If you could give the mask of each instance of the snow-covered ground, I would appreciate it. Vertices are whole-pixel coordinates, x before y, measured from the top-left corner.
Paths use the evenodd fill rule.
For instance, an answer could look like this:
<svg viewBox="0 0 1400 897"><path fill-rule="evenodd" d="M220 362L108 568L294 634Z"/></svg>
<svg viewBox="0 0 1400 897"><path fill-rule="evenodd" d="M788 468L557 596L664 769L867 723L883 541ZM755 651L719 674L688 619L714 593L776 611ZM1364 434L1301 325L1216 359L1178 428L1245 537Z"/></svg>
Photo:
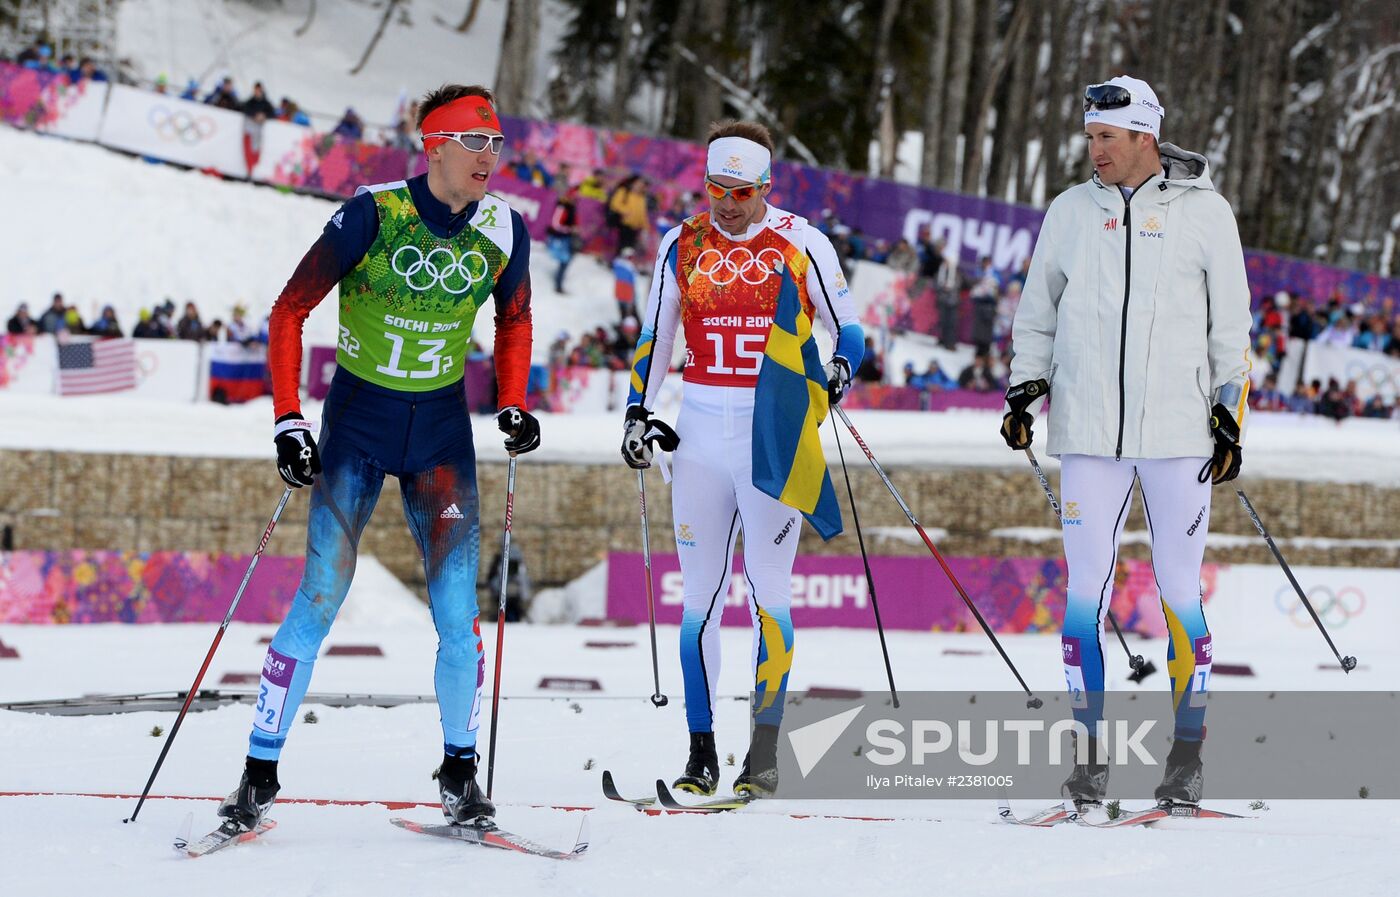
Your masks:
<svg viewBox="0 0 1400 897"><path fill-rule="evenodd" d="M170 840L191 812L197 828L212 827L214 804L237 780L251 714L245 704L190 715L137 823L121 825L135 805L130 795L140 792L162 742L152 727L170 728L174 711L92 716L46 716L0 710L0 849L6 894L84 894L99 886L110 897L187 893L245 895L254 886L289 895L479 892L513 894L715 893L731 889L778 894L1019 894L1056 887L1131 888L1136 895L1178 894L1186 881L1222 894L1314 895L1323 887L1356 896L1392 894L1400 845L1400 810L1393 801L1269 801L1269 810L1251 811L1242 800L1216 804L1255 818L1225 822L1164 822L1153 830L1017 829L999 825L990 801L771 801L730 816L653 818L601 799L600 770L612 769L625 792L645 792L656 776L673 776L683 761L686 740L673 627L660 627L662 685L673 699L663 710L651 707L647 629L517 625L506 632L496 784L501 824L548 844L571 844L582 814L549 807L589 807L590 852L578 862L563 864L412 836L386 824L392 815L437 819L432 771L441 752L434 704L337 709L308 702L319 722L295 726L281 765L282 802L272 813L281 826L259 842L191 864L170 852ZM214 626L0 626L0 639L21 657L0 662L0 702L185 689L208 648ZM326 645L377 644L383 657L326 656L317 664L312 694L431 695L435 638L425 611L359 593L357 615L338 622ZM900 690L1012 686L1010 677L981 635L894 632L888 644ZM1214 678L1215 688L1338 688L1338 673L1319 669L1326 652L1309 631L1290 644L1251 644L1247 632L1221 632L1216 663L1249 662L1256 679ZM791 687L884 688L884 671L873 631L800 631ZM746 735L747 627L724 629L717 731L721 756L743 757ZM271 627L233 623L204 682L215 686L226 673L257 673ZM1056 637L1004 636L1005 646L1035 691L1063 687ZM1392 689L1400 685L1400 654L1368 651L1349 688ZM544 677L596 678L602 691L577 693L541 689ZM1133 687L1116 659L1109 669L1110 688L1165 689L1165 671ZM889 821L788 818L788 812L887 817ZM1133 640L1133 647L1165 666L1165 644ZM493 652L494 626L481 633ZM724 765L726 786L738 768Z"/></svg>

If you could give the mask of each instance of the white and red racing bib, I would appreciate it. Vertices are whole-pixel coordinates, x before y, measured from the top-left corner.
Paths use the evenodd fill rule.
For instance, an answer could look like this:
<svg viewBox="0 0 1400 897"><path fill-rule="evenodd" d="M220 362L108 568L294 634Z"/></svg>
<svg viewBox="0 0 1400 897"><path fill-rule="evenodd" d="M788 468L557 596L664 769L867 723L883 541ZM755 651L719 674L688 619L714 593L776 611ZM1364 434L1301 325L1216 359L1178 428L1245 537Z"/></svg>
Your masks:
<svg viewBox="0 0 1400 897"><path fill-rule="evenodd" d="M688 348L683 380L700 384L754 388L776 308L783 268L790 270L809 318L815 314L805 289L808 260L790 215L775 216L756 236L742 242L731 240L712 224L706 212L684 222L678 242L678 276L681 316Z"/></svg>

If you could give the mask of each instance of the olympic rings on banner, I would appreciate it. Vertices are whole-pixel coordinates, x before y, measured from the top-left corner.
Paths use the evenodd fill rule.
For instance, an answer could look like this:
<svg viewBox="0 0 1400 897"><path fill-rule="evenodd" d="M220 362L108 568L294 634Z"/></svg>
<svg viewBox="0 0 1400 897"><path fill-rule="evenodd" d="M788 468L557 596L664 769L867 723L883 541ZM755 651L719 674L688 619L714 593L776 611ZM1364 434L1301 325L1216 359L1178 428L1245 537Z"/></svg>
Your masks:
<svg viewBox="0 0 1400 897"><path fill-rule="evenodd" d="M1387 401L1394 401L1400 394L1400 370L1395 367L1393 362L1379 361L1360 362L1353 357L1345 365L1344 382L1356 381L1362 399L1368 399L1373 394L1378 394Z"/></svg>
<svg viewBox="0 0 1400 897"><path fill-rule="evenodd" d="M399 248L391 258L392 270L404 278L407 286L416 291L424 291L436 285L452 295L464 293L487 277L488 265L485 255L475 250L467 250L459 259L449 247L436 247L425 256L417 246L410 244ZM448 284L449 278L456 278L457 288ZM410 261L401 264L401 259L407 252ZM469 261L477 262L475 266L468 265ZM478 267L480 271L473 271L472 267Z"/></svg>
<svg viewBox="0 0 1400 897"><path fill-rule="evenodd" d="M719 286L726 286L738 279L749 285L763 284L775 270L780 270L785 261L783 254L777 249L772 247L763 248L756 254L747 247L737 246L725 253L713 248L705 249L696 260L695 271Z"/></svg>
<svg viewBox="0 0 1400 897"><path fill-rule="evenodd" d="M1364 593L1356 586L1346 586L1334 592L1329 586L1314 586L1308 590L1308 598L1319 618L1329 628L1340 627L1361 614L1365 610L1366 602ZM1302 602L1290 587L1283 586L1276 592L1275 601L1276 607L1301 629L1312 625L1311 618Z"/></svg>
<svg viewBox="0 0 1400 897"><path fill-rule="evenodd" d="M148 121L160 139L167 141L177 140L187 145L197 144L209 138L218 130L212 118L204 115L196 116L181 110L172 111L164 106L153 106L148 113Z"/></svg>

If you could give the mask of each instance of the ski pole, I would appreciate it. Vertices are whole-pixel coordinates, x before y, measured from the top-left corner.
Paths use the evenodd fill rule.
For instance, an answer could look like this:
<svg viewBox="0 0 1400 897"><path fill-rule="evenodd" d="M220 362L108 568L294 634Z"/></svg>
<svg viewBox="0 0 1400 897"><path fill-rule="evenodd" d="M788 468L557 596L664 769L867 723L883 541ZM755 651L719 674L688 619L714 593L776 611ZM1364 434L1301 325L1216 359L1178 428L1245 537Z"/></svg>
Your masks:
<svg viewBox="0 0 1400 897"><path fill-rule="evenodd" d="M1133 673L1128 677L1130 681L1139 682L1156 671L1155 664L1138 654L1133 654L1127 645L1122 631L1110 607L1107 612L1108 618L1128 658ZM1025 452L1040 482L1042 488L1058 520L1062 520L1061 508L1047 477L1032 450L1027 446Z"/></svg>
<svg viewBox="0 0 1400 897"><path fill-rule="evenodd" d="M498 608L493 686L492 710L488 742L487 789L488 800L492 795L497 728L500 694L501 669L509 571L509 561L517 456L512 451L508 465L507 494L504 527L500 589Z"/></svg>
<svg viewBox="0 0 1400 897"><path fill-rule="evenodd" d="M835 410L882 480L943 571L1000 655L1028 697L1027 706L1033 710L1043 706L1043 701L1032 693L992 630L958 581L947 563L856 429L843 409L838 405Z"/></svg>
<svg viewBox="0 0 1400 897"><path fill-rule="evenodd" d="M270 539L272 533L292 493L292 488L288 487L284 491L268 524L233 599L179 712L131 816L123 821L128 823L135 821L149 793L211 662L216 651L258 563Z"/></svg>
<svg viewBox="0 0 1400 897"><path fill-rule="evenodd" d="M659 665L656 638L656 620L653 581L644 475L644 470L639 468L637 472L640 501L640 509L645 577L645 589L650 632L651 655L654 680L654 690L651 700L655 707L660 708L668 705L668 697L661 693L659 682Z"/></svg>
<svg viewBox="0 0 1400 897"><path fill-rule="evenodd" d="M880 643L894 708L899 708L900 703L895 684L884 631L876 597L876 592L855 501L838 429L833 427L846 485L862 558Z"/></svg>
<svg viewBox="0 0 1400 897"><path fill-rule="evenodd" d="M1355 656L1342 656L1338 650L1319 617L1274 541L1266 529L1257 512L1242 489L1235 489L1237 497L1283 570L1287 578L1344 671L1349 674L1358 665Z"/></svg>

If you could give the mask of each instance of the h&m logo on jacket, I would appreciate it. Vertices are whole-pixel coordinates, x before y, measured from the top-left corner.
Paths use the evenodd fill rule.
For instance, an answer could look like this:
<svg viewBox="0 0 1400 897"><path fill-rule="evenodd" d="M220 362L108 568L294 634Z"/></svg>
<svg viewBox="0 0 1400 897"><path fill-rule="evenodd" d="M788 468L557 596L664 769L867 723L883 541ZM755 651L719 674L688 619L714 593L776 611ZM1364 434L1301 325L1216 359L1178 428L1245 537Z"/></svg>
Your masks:
<svg viewBox="0 0 1400 897"><path fill-rule="evenodd" d="M1116 217L1112 217L1105 220L1103 227L1104 230L1109 231L1117 230L1118 220Z"/></svg>

